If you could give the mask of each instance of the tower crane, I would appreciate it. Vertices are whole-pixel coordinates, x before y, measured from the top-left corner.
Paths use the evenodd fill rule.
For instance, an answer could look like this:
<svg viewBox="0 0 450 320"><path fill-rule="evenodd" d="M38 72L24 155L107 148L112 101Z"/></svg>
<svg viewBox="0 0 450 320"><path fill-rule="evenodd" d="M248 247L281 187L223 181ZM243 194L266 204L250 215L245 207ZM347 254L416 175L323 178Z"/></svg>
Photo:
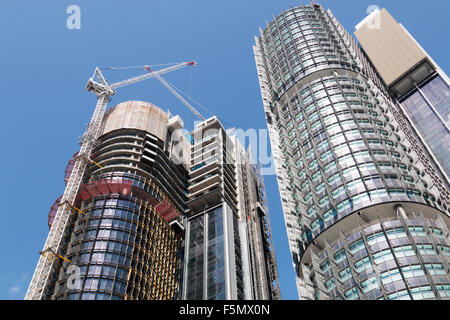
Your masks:
<svg viewBox="0 0 450 320"><path fill-rule="evenodd" d="M25 297L26 300L39 300L45 297L45 291L55 267L55 256L59 255L60 245L65 234L71 211L74 205L88 162L90 162L90 154L99 135L101 123L111 96L116 93L116 89L136 83L154 77L158 77L163 74L183 68L187 66L195 66L197 62L192 61L188 62L183 62L166 68L141 75L111 84L108 84L98 66L95 70L94 74L89 80L87 84L86 89L96 95L98 100L91 119L80 141L81 147L78 155L75 160L74 166L70 177L68 181L54 220L31 281ZM49 251L54 253L54 255L42 254Z"/></svg>

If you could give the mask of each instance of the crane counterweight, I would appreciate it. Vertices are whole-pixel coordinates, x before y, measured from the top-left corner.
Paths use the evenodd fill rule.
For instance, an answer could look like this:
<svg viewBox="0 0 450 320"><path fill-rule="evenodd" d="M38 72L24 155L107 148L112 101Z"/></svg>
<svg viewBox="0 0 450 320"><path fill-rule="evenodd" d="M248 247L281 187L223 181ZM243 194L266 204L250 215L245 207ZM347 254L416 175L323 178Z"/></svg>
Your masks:
<svg viewBox="0 0 450 320"><path fill-rule="evenodd" d="M94 80L92 77L91 79L89 79L87 84L86 86L86 90L93 93L97 95L107 92L109 96L113 96L115 93L115 91L108 87L102 84L95 81Z"/></svg>

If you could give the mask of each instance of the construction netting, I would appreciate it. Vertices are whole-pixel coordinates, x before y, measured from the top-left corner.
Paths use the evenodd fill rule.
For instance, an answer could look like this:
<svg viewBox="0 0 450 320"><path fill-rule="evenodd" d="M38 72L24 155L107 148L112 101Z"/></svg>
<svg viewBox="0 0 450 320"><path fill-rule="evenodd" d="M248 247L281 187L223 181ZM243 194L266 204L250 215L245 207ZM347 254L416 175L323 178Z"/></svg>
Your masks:
<svg viewBox="0 0 450 320"><path fill-rule="evenodd" d="M78 152L77 151L69 161L66 167L65 171L65 175L64 179L66 186L67 184L69 179L73 170L73 169L75 162L74 158L80 153Z"/></svg>
<svg viewBox="0 0 450 320"><path fill-rule="evenodd" d="M142 199L147 199L149 202L167 223L180 216L179 211L167 197L160 192L151 192L156 190L155 188L151 188L148 190L143 190L139 187L134 185L132 180L120 177L114 177L110 179L99 180L84 184L80 186L75 203L88 200L97 196L113 194L131 195L131 191L135 195ZM48 216L48 224L50 229L55 218L62 196L60 196L51 207ZM69 161L66 167L64 180L66 185L72 173L75 162L74 158L78 155L77 151Z"/></svg>
<svg viewBox="0 0 450 320"><path fill-rule="evenodd" d="M58 208L59 207L62 196L60 196L54 203L51 207L48 216L48 223L49 229L50 229L52 225L56 215Z"/></svg>

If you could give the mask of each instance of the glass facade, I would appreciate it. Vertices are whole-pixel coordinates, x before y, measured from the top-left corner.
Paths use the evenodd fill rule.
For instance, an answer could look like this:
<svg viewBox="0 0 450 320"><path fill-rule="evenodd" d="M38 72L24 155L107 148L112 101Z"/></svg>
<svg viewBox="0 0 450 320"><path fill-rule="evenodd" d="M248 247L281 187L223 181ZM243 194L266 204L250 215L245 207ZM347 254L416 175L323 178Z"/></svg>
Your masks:
<svg viewBox="0 0 450 320"><path fill-rule="evenodd" d="M450 162L447 160L450 159L450 133L449 129L450 123L450 87L439 74L436 78L418 87L420 88L402 101L401 105L410 118L414 126L434 155L447 176L450 177Z"/></svg>
<svg viewBox="0 0 450 320"><path fill-rule="evenodd" d="M219 207L189 221L189 249L187 267L187 285L186 300L225 300L226 296L225 254L224 239L224 223L223 208ZM207 228L203 227L207 224Z"/></svg>
<svg viewBox="0 0 450 320"><path fill-rule="evenodd" d="M68 260L75 261L80 269L79 278L81 287L71 289L66 283L68 274L60 277L55 294L55 299L88 300L118 300L135 298L148 299L174 299L177 294L178 285L176 276L179 263L178 255L181 239L152 207L143 205L137 198L126 198L116 195L111 195L102 199L95 199L92 203L86 202L82 206L90 209L86 211L87 217L78 219L74 227L67 255ZM148 228L148 233L142 231Z"/></svg>
<svg viewBox="0 0 450 320"><path fill-rule="evenodd" d="M337 21L329 11L325 12L318 4L290 9L284 12L262 30L254 48L259 79L274 156L290 247L298 277L297 281L300 297L308 299L362 298L360 291L350 287L340 295L320 295L322 291L328 292L341 282L355 277L348 269L337 269L338 277L322 278L312 271L314 246L323 247L325 242L333 242L340 229L350 231L380 215L396 216L395 210L380 206L387 203L399 202L425 205L436 214L441 208L436 200L437 196L430 191L413 164L418 162L391 111L392 102L383 93L372 80L374 73L351 37ZM374 299L369 293L378 285L375 279L356 280L364 289L364 299ZM334 258L337 263L345 257L345 252L338 252ZM367 217L360 221L351 219L368 211Z"/></svg>
<svg viewBox="0 0 450 320"><path fill-rule="evenodd" d="M204 293L204 262L205 258L204 249L205 236L204 217L202 216L190 221L190 235L188 239L188 247L189 253L187 267L187 274L186 281L188 288L186 298L190 300L202 300Z"/></svg>
<svg viewBox="0 0 450 320"><path fill-rule="evenodd" d="M187 204L191 210L186 219L186 229L185 264L183 276L183 299L210 300L234 300L239 299L254 300L280 299L276 262L274 258L273 246L270 240L271 232L268 222L269 218L265 203L263 180L259 174L261 168L251 165L250 151L246 151L235 134L225 129L215 116L197 124L191 133L192 137L188 200ZM263 233L259 228L265 228Z"/></svg>
<svg viewBox="0 0 450 320"><path fill-rule="evenodd" d="M450 253L450 244L445 239L444 234L448 234L448 228L433 221L427 221L422 218L408 219L389 218L373 222L349 234L342 235L340 239L328 245L326 249L318 252L312 260L314 274L312 280L315 299L337 299L354 300L362 298L373 300L401 300L444 299L448 298L448 289L450 278L447 272ZM317 285L318 281L323 282L325 286Z"/></svg>
<svg viewBox="0 0 450 320"><path fill-rule="evenodd" d="M239 236L239 228L236 216L231 210L224 210L225 203L220 206L190 219L187 226L188 242L185 289L185 294L184 299L189 300L224 300L232 296L233 292L237 292L236 299L243 299L243 280L240 248L241 242ZM231 288L227 286L227 280L232 278L231 273L236 273L236 281L230 281ZM227 234L225 231L225 224L233 227ZM234 264L236 269L230 267L226 269L227 259L229 264ZM229 219L236 221L231 224L228 223Z"/></svg>
<svg viewBox="0 0 450 320"><path fill-rule="evenodd" d="M225 258L223 218L221 207L208 214L207 261L207 270L206 274L207 280L207 300L225 300Z"/></svg>

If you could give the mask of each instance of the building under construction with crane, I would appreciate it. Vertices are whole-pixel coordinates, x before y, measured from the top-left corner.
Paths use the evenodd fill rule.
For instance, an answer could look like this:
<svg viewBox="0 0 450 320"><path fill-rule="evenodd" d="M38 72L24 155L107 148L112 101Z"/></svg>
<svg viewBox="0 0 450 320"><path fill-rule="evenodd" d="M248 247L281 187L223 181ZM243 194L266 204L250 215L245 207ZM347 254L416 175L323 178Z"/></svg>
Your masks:
<svg viewBox="0 0 450 320"><path fill-rule="evenodd" d="M230 130L225 130L216 116L206 119L175 90L161 75L188 66L193 66L196 62L184 62L158 71L142 66L148 73L109 85L98 68L88 83L87 90L97 94L98 100L92 119L80 141L81 148L68 163L65 177L66 187L64 193L52 206L49 216L50 231L25 298L36 300L56 299L91 300L133 299L150 300L199 299L280 299L277 270L263 181L259 166L252 163L249 152L245 150ZM132 84L152 77L156 78L202 121L190 134L185 134L184 124L179 116L174 116L147 102L127 101L107 110L107 104L117 88Z"/></svg>

